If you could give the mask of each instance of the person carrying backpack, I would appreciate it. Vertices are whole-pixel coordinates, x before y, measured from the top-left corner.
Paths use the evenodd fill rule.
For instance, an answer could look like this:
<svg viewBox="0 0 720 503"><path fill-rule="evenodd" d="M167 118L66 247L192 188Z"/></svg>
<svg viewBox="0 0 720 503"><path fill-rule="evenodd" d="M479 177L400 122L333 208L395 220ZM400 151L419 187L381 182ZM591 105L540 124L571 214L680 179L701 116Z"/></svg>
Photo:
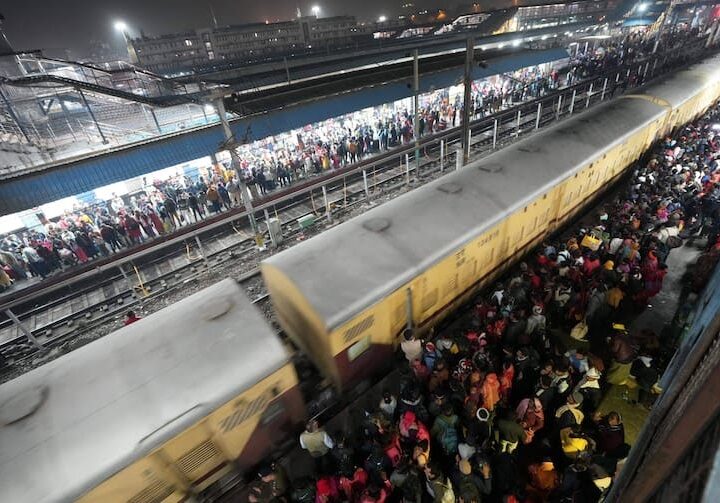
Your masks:
<svg viewBox="0 0 720 503"><path fill-rule="evenodd" d="M458 418L454 411L451 403L447 403L443 408L441 414L435 420L431 432L432 437L437 441L444 451L446 455L453 456L457 453L458 443L458 435L457 430Z"/></svg>

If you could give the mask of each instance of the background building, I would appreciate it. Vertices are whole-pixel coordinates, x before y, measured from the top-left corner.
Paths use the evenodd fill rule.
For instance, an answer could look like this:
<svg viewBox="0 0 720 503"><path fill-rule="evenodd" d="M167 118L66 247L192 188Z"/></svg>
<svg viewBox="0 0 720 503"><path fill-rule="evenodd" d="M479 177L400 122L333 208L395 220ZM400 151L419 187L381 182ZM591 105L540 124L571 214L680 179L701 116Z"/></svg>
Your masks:
<svg viewBox="0 0 720 503"><path fill-rule="evenodd" d="M211 28L197 29L191 32L170 34L156 37L142 36L129 41L136 56L135 63L149 70L163 74L179 73L201 68L209 68L233 62L256 60L283 54L289 54L319 47L348 44L367 38L368 34L361 30L355 18L350 16L342 16L322 18L311 16L290 21L271 23L260 23Z"/></svg>

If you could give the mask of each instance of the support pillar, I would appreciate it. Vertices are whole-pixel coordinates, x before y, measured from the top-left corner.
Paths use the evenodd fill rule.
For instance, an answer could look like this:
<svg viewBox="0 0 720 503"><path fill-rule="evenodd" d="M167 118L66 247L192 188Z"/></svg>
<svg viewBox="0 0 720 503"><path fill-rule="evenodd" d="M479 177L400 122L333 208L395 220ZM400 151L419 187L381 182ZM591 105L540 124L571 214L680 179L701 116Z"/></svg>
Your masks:
<svg viewBox="0 0 720 503"><path fill-rule="evenodd" d="M322 186L322 191L325 205L328 222L332 223L333 219L332 217L332 213L330 203L327 194L327 190L325 185Z"/></svg>
<svg viewBox="0 0 720 503"><path fill-rule="evenodd" d="M109 143L102 130L83 92L80 88L76 88L76 89L80 96L94 124L97 129L100 136L103 144Z"/></svg>
<svg viewBox="0 0 720 503"><path fill-rule="evenodd" d="M440 143L440 171L442 174L444 167L444 163L445 151L444 153L445 147L445 141L443 138Z"/></svg>
<svg viewBox="0 0 720 503"><path fill-rule="evenodd" d="M153 108L154 107L148 107L150 111L151 117L152 117L158 133L162 133L162 129L157 117L157 116Z"/></svg>
<svg viewBox="0 0 720 503"><path fill-rule="evenodd" d="M463 107L462 128L463 156L464 163L469 162L470 154L470 142L469 140L470 122L472 115L472 66L474 59L474 38L471 37L466 40L466 52L464 76L464 94Z"/></svg>
<svg viewBox="0 0 720 503"><path fill-rule="evenodd" d="M413 81L413 108L414 106L413 123L414 140L415 150L415 162L417 171L419 175L420 163L420 115L419 92L420 88L419 77L419 52L417 48L413 52L413 72L414 76Z"/></svg>
<svg viewBox="0 0 720 503"><path fill-rule="evenodd" d="M409 155L407 152L405 155L405 162L406 178L406 182L409 186L410 182L410 170Z"/></svg>
<svg viewBox="0 0 720 503"><path fill-rule="evenodd" d="M493 141L492 145L493 151L496 147L497 143L498 123L498 119L494 119L493 134Z"/></svg>
<svg viewBox="0 0 720 503"><path fill-rule="evenodd" d="M249 189L245 181L239 157L235 149L236 142L228 121L223 100L221 97L214 102L222 127L231 158L231 166L237 174L240 187L242 192L244 208L247 213L253 233L257 236L259 232L256 220L254 214L254 209L251 201L252 197Z"/></svg>

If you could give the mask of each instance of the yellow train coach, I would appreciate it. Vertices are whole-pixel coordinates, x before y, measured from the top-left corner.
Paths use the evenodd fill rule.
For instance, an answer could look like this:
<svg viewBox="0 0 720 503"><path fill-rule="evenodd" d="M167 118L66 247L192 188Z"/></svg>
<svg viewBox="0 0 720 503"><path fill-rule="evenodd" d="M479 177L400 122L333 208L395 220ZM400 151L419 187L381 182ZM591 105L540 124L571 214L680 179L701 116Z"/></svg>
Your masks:
<svg viewBox="0 0 720 503"><path fill-rule="evenodd" d="M97 503L181 502L190 500L219 479L262 461L306 414L295 371L282 344L236 282L227 279L131 325L0 386L0 501L18 503L68 502Z"/></svg>
<svg viewBox="0 0 720 503"><path fill-rule="evenodd" d="M705 110L720 95L720 58L716 57L637 91L636 95L618 98L567 120L385 204L264 261L261 269L281 324L295 341L340 388L346 388L390 365L392 351L404 329L426 330L582 209L630 166L656 139Z"/></svg>

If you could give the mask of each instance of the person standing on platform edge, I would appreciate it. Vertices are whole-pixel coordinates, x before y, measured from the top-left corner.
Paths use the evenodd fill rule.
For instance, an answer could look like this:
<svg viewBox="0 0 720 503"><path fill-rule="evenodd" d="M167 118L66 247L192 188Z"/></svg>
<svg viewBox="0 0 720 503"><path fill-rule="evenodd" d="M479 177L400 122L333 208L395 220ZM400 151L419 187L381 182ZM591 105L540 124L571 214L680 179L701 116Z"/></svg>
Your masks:
<svg viewBox="0 0 720 503"><path fill-rule="evenodd" d="M299 440L301 447L307 451L316 463L316 471L321 475L327 468L328 461L326 456L334 446L334 442L328 433L321 427L316 419L311 419L306 426L306 430L300 435Z"/></svg>

